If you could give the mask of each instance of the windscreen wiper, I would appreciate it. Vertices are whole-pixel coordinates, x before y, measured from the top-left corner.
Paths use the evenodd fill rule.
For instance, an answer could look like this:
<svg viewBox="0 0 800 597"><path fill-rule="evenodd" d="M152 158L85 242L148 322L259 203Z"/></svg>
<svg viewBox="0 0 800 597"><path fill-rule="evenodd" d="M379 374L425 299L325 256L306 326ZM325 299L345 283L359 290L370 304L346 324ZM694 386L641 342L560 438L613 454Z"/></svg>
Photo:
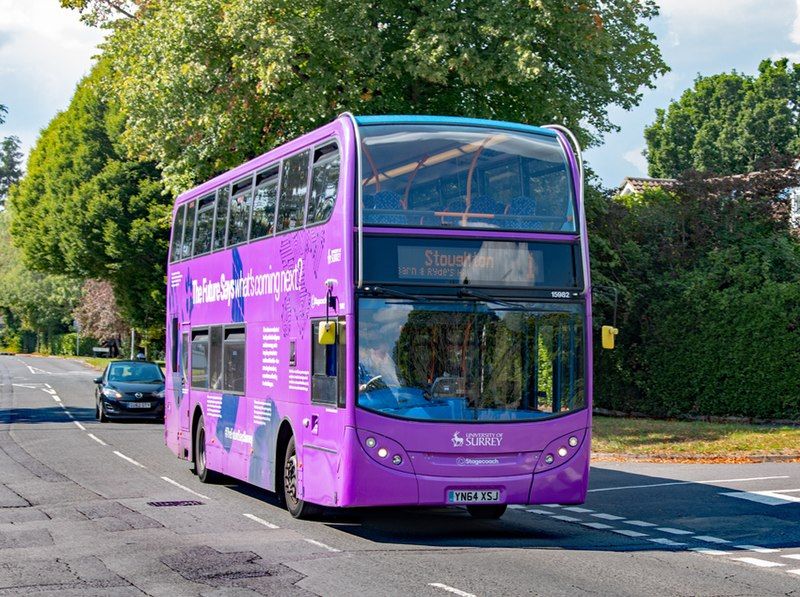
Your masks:
<svg viewBox="0 0 800 597"><path fill-rule="evenodd" d="M502 305L509 308L527 311L530 310L530 307L517 303L507 301L487 295L483 293L471 289L461 288L458 292L459 297L470 297Z"/></svg>
<svg viewBox="0 0 800 597"><path fill-rule="evenodd" d="M374 294L384 294L419 302L427 302L430 300L424 297L412 295L407 293L379 286L372 286L364 289Z"/></svg>

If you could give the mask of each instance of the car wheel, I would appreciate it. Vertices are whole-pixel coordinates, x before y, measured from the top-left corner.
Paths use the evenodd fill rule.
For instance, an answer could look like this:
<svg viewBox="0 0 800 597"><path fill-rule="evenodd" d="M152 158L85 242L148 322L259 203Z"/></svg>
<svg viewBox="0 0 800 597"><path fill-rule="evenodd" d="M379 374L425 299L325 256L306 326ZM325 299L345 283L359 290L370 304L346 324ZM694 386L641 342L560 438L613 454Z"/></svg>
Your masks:
<svg viewBox="0 0 800 597"><path fill-rule="evenodd" d="M94 415L96 420L99 419L99 409L97 401L96 400L95 411L95 415Z"/></svg>
<svg viewBox="0 0 800 597"><path fill-rule="evenodd" d="M298 470L296 449L294 437L291 437L287 446L284 463L283 486L283 494L284 502L288 511L294 518L303 519L312 518L320 513L320 507L299 499L298 494L299 489L298 484L299 482L297 474Z"/></svg>
<svg viewBox="0 0 800 597"><path fill-rule="evenodd" d="M214 483L219 481L222 476L218 473L207 468L206 437L203 420L202 416L198 421L197 427L195 431L195 472L199 479L203 483Z"/></svg>
<svg viewBox="0 0 800 597"><path fill-rule="evenodd" d="M105 412L105 411L102 400L101 400L98 407L98 417L97 415L98 420L102 423L108 422L109 420Z"/></svg>

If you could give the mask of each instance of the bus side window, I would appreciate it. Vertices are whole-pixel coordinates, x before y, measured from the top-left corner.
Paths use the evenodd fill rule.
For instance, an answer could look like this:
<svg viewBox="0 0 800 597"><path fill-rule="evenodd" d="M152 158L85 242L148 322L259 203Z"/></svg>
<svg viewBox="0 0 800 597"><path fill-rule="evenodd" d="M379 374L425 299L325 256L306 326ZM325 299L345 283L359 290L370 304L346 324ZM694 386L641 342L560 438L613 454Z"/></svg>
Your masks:
<svg viewBox="0 0 800 597"><path fill-rule="evenodd" d="M337 335L337 342L333 344L322 345L317 341L321 321L312 322L312 402L326 404L344 406L344 357L345 353L344 334L340 332Z"/></svg>
<svg viewBox="0 0 800 597"><path fill-rule="evenodd" d="M182 258L181 253L184 224L185 217L186 205L184 204L177 210L173 227L173 231L170 262L174 262L178 261Z"/></svg>
<svg viewBox="0 0 800 597"><path fill-rule="evenodd" d="M224 329L223 352L223 389L230 392L241 393L245 393L245 367L246 363L245 354L245 327L228 327Z"/></svg>
<svg viewBox="0 0 800 597"><path fill-rule="evenodd" d="M307 218L307 224L311 224L325 221L330 217L335 204L339 181L340 161L338 146L333 142L316 149L314 153L314 161L312 173L311 193L309 199Z"/></svg>
<svg viewBox="0 0 800 597"><path fill-rule="evenodd" d="M214 214L214 195L210 195L200 199L198 203L197 221L195 232L195 240L193 250L193 256L203 255L210 252L212 240L212 233Z"/></svg>
<svg viewBox="0 0 800 597"><path fill-rule="evenodd" d="M223 386L223 381L222 377L223 369L222 357L223 337L223 330L222 326L211 326L210 331L209 366L209 389L214 390L222 390Z"/></svg>
<svg viewBox="0 0 800 597"><path fill-rule="evenodd" d="M226 246L233 246L247 241L249 229L252 203L252 188L253 178L249 177L234 184L231 189L230 206L228 212L228 229Z"/></svg>
<svg viewBox="0 0 800 597"><path fill-rule="evenodd" d="M277 232L303 227L309 176L310 150L306 150L298 154L287 158L283 163L279 196L278 214L276 228Z"/></svg>
<svg viewBox="0 0 800 597"><path fill-rule="evenodd" d="M184 259L189 258L192 254L192 248L193 244L197 201L192 200L186 205L186 216L184 228L183 239L181 254L181 258Z"/></svg>
<svg viewBox="0 0 800 597"><path fill-rule="evenodd" d="M179 331L178 318L174 316L171 320L171 326L170 341L171 345L170 356L171 356L170 363L171 367L170 371L174 373L178 372L178 353Z"/></svg>
<svg viewBox="0 0 800 597"><path fill-rule="evenodd" d="M275 212L277 201L279 173L279 166L276 165L256 175L256 186L252 212L250 239L254 240L271 235L274 231Z"/></svg>
<svg viewBox="0 0 800 597"><path fill-rule="evenodd" d="M225 247L225 243L228 213L228 204L229 188L226 186L218 189L217 194L212 251L216 251Z"/></svg>
<svg viewBox="0 0 800 597"><path fill-rule="evenodd" d="M208 376L209 332L207 328L192 331L192 339L191 350L192 354L191 361L191 388L206 389L208 386Z"/></svg>

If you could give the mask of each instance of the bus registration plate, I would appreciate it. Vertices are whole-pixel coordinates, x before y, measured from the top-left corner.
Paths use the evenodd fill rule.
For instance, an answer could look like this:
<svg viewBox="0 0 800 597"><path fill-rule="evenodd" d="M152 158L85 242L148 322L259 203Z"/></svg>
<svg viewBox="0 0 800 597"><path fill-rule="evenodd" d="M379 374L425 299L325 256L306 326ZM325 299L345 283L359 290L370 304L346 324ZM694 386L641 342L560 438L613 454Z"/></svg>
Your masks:
<svg viewBox="0 0 800 597"><path fill-rule="evenodd" d="M448 503L454 504L471 503L496 503L500 502L500 490L448 490Z"/></svg>

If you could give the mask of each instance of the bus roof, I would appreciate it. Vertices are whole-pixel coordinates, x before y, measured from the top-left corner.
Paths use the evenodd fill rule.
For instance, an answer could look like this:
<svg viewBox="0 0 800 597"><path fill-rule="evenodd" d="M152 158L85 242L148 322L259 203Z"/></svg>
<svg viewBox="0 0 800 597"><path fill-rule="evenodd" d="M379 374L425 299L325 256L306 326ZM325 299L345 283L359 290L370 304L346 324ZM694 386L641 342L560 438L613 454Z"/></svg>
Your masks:
<svg viewBox="0 0 800 597"><path fill-rule="evenodd" d="M536 133L556 137L556 133L550 129L517 123L504 121L450 116L410 115L380 115L376 116L355 116L354 120L359 125L398 124L441 124L473 126L499 128Z"/></svg>

